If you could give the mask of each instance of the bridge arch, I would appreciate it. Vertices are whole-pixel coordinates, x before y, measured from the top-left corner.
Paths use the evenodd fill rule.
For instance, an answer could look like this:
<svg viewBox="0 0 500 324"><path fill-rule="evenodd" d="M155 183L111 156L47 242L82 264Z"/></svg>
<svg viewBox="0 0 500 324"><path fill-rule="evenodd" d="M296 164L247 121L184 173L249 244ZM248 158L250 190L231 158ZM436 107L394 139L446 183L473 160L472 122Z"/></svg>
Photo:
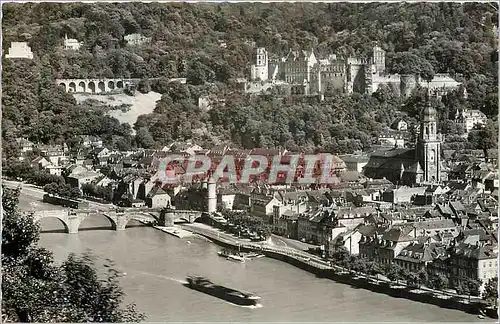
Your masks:
<svg viewBox="0 0 500 324"><path fill-rule="evenodd" d="M104 82L102 81L101 80L98 84L98 89L99 89L98 93L102 93L106 92L106 87Z"/></svg>
<svg viewBox="0 0 500 324"><path fill-rule="evenodd" d="M79 230L81 230L85 227L81 226L84 225L84 221L89 219L90 217L88 216L97 216L101 219L106 219L108 220L107 225L98 225L93 228L98 229L100 229L109 228L113 230L117 230L117 223L116 219L111 216L101 212L96 213L94 212L93 212L85 214L86 213L80 213L79 215L80 219L79 226ZM85 229L91 229L92 227L88 228Z"/></svg>
<svg viewBox="0 0 500 324"><path fill-rule="evenodd" d="M118 89L122 89L124 87L123 83L124 82L120 80L120 82L119 80L116 84L116 86Z"/></svg>
<svg viewBox="0 0 500 324"><path fill-rule="evenodd" d="M114 90L115 88L115 82L113 81L109 81L108 84L108 89L110 90Z"/></svg>
<svg viewBox="0 0 500 324"><path fill-rule="evenodd" d="M70 233L69 226L69 225L65 219L61 217L53 215L46 215L42 217L39 217L41 216L35 217L35 222L40 222L44 219L57 219L64 227L65 233ZM42 231L44 230L40 228L41 232Z"/></svg>
<svg viewBox="0 0 500 324"><path fill-rule="evenodd" d="M70 82L68 86L68 91L71 92L76 92L76 86L75 82Z"/></svg>
<svg viewBox="0 0 500 324"><path fill-rule="evenodd" d="M96 86L94 81L90 81L88 84L88 88L91 93L95 93L96 91Z"/></svg>
<svg viewBox="0 0 500 324"><path fill-rule="evenodd" d="M60 85L58 86L63 88L65 92L67 91L66 88L66 83L62 82L61 82L58 84Z"/></svg>
<svg viewBox="0 0 500 324"><path fill-rule="evenodd" d="M86 86L85 82L81 81L82 82L79 82L78 86L77 90L78 88L78 92L86 92Z"/></svg>

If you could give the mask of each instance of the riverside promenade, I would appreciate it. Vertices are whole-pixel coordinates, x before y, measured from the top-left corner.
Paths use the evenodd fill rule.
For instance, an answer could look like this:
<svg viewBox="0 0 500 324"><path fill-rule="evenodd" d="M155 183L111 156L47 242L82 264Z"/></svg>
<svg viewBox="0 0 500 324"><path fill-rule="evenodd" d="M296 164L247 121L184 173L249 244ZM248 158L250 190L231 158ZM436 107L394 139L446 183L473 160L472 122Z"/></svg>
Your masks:
<svg viewBox="0 0 500 324"><path fill-rule="evenodd" d="M426 287L412 288L402 284L395 283L382 276L373 277L365 274L354 273L347 269L332 264L312 254L292 248L272 245L268 242L255 243L245 239L241 239L205 224L196 223L180 225L182 228L207 238L219 245L226 247L238 249L244 252L259 252L268 257L286 262L311 273L319 277L326 278L358 288L369 290L376 293L381 293L398 298L404 298L424 303L436 305L444 308L461 310L473 314L479 314L486 309L486 315L492 318L498 318L497 310L487 309L484 301L476 297L463 296L451 293L430 289Z"/></svg>

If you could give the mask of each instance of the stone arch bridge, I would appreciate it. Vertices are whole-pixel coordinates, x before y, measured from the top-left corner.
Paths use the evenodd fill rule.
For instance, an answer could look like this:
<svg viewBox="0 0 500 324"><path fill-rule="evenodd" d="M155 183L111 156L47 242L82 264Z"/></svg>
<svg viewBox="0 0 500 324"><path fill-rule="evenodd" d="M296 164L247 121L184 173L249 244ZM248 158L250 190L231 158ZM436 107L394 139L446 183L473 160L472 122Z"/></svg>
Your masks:
<svg viewBox="0 0 500 324"><path fill-rule="evenodd" d="M75 93L103 94L113 92L119 92L123 91L128 83L133 83L137 85L141 80L137 78L116 78L112 79L104 78L99 78L95 79L56 79L57 85L63 88L66 92ZM186 78L171 78L168 82L175 82L186 83ZM153 81L161 78L148 78L149 81Z"/></svg>
<svg viewBox="0 0 500 324"><path fill-rule="evenodd" d="M106 217L110 221L112 229L119 231L124 230L130 220L145 220L156 221L161 226L173 226L174 222L182 221L191 223L202 216L202 212L197 211L165 209L161 211L159 217L154 215L150 209L149 212L133 209L121 212L113 211L85 210L64 209L62 210L38 211L33 214L35 222L37 222L44 218L56 218L63 224L66 232L70 234L74 234L78 233L80 224L90 215L98 215Z"/></svg>
<svg viewBox="0 0 500 324"><path fill-rule="evenodd" d="M93 94L106 93L116 91L123 91L125 88L127 83L136 83L140 81L139 79L57 79L55 82L67 92L74 93L88 93Z"/></svg>

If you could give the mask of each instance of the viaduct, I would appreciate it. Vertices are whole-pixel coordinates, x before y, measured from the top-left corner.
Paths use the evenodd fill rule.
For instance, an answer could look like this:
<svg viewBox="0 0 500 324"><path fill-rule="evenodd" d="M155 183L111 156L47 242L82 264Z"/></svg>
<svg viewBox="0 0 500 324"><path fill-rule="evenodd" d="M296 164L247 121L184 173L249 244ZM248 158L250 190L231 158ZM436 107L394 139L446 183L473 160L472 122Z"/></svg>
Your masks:
<svg viewBox="0 0 500 324"><path fill-rule="evenodd" d="M139 81L135 79L57 79L56 81L59 86L64 88L65 92L78 93L90 93L94 94L101 93L105 93L115 91L124 90L127 83L134 83Z"/></svg>
<svg viewBox="0 0 500 324"><path fill-rule="evenodd" d="M97 79L56 79L56 83L61 87L67 92L74 93L82 93L99 94L113 92L118 91L122 91L127 87L125 86L130 83L138 84L141 79L133 78L117 78L113 79L99 78ZM186 78L171 78L168 82L179 82L185 84L186 82ZM160 78L149 78L148 80L152 81Z"/></svg>

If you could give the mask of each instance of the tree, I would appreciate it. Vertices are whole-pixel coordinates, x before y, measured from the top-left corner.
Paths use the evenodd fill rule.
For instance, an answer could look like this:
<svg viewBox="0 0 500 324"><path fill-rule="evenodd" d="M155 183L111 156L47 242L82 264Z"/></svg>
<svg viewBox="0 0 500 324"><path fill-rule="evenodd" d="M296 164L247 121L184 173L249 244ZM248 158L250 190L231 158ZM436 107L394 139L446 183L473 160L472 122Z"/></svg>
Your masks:
<svg viewBox="0 0 500 324"><path fill-rule="evenodd" d="M399 280L402 279L402 275L403 269L398 265L394 263L393 263L386 265L386 275L388 279L392 281L397 281L395 282L399 283Z"/></svg>
<svg viewBox="0 0 500 324"><path fill-rule="evenodd" d="M448 287L449 282L448 278L444 275L440 273L439 274L431 275L428 280L427 282L427 286L432 289L441 290L442 290Z"/></svg>
<svg viewBox="0 0 500 324"><path fill-rule="evenodd" d="M382 273L382 268L378 262L374 261L368 261L367 264L367 273L370 275L375 276L375 277L378 283L378 275Z"/></svg>
<svg viewBox="0 0 500 324"><path fill-rule="evenodd" d="M105 280L99 280L91 257L86 255L81 258L72 255L60 266L55 264L51 252L37 246L39 235L39 227L33 220L33 216L19 213L18 206L20 189L13 190L3 187L2 196L3 213L2 224L2 313L4 321L27 322L138 322L144 320L145 316L135 310L135 305L131 304L121 309L124 294L118 283L118 274L112 263L108 262L108 272Z"/></svg>
<svg viewBox="0 0 500 324"><path fill-rule="evenodd" d="M485 286L485 288L483 294L483 299L489 303L494 306L497 306L498 300L498 277L494 277L496 278L489 279Z"/></svg>
<svg viewBox="0 0 500 324"><path fill-rule="evenodd" d="M471 296L479 296L480 294L481 281L477 279L473 279L468 277L465 277L460 279L460 283L457 287L457 293L462 295L466 295L465 294L469 296L469 301Z"/></svg>

